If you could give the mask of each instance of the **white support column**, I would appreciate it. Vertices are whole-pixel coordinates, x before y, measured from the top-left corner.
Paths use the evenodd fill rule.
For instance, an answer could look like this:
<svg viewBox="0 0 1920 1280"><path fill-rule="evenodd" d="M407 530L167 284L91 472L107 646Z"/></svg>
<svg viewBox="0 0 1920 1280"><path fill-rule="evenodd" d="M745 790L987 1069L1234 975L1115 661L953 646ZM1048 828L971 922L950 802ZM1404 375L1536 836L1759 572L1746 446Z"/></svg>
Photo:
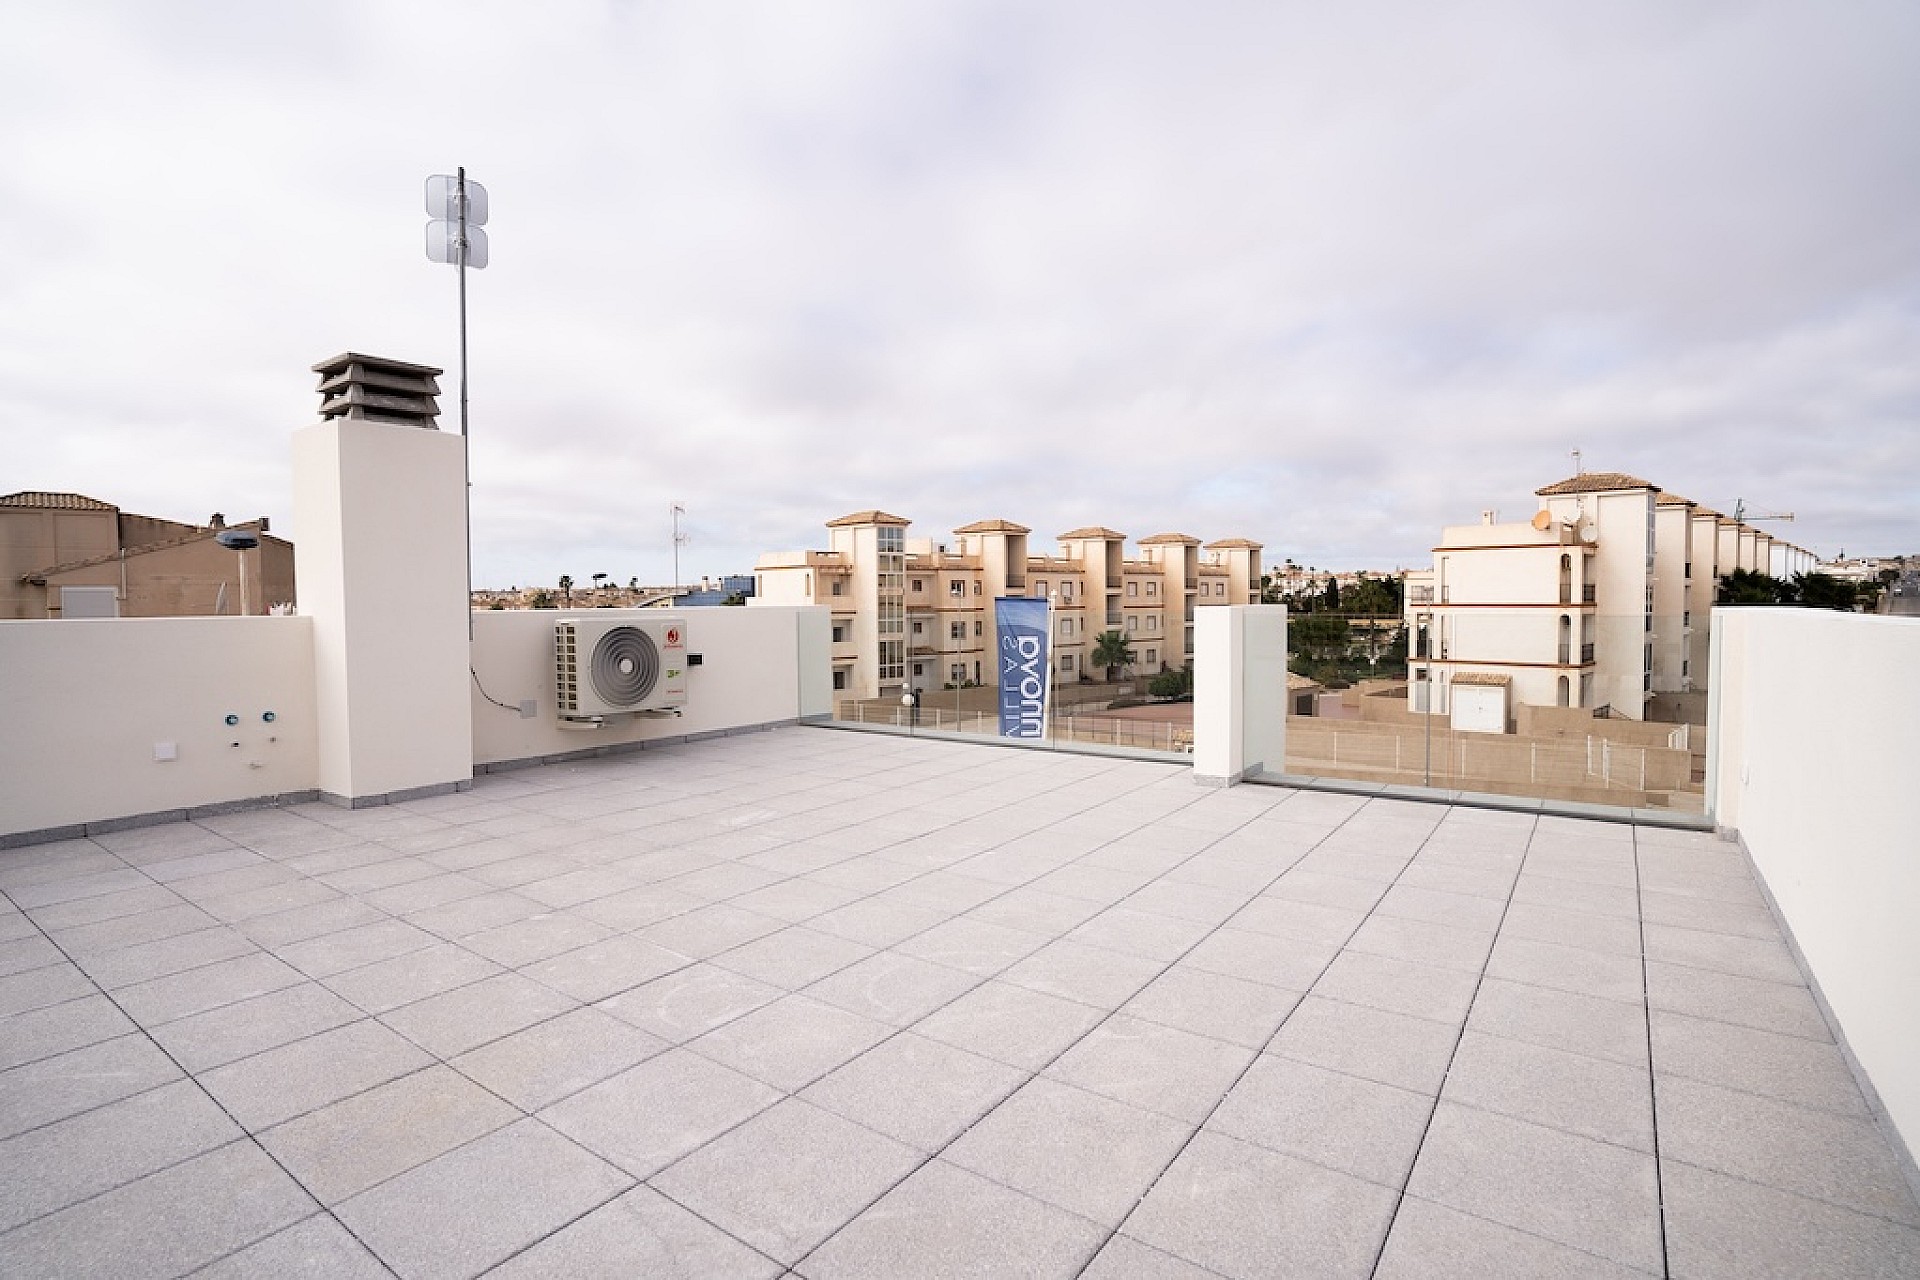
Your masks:
<svg viewBox="0 0 1920 1280"><path fill-rule="evenodd" d="M1284 771L1286 707L1286 611L1283 605L1235 605L1200 607L1195 616L1194 719L1194 777L1203 785L1230 786L1258 773L1278 774Z"/></svg>
<svg viewBox="0 0 1920 1280"><path fill-rule="evenodd" d="M319 789L329 800L354 806L471 786L473 758L465 549L464 440L430 427L337 418L293 433L299 612L313 619Z"/></svg>

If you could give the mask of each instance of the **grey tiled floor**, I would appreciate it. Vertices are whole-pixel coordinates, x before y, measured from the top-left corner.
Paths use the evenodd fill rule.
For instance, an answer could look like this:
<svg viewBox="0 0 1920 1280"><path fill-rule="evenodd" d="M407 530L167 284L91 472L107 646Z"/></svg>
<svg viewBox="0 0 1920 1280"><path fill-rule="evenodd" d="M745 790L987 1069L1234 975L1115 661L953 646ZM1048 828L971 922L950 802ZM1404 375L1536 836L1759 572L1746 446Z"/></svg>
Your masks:
<svg viewBox="0 0 1920 1280"><path fill-rule="evenodd" d="M796 728L480 779L471 793L355 812L312 804L0 853L0 1275L513 1276L1884 1276L1920 1274L1920 1214L1734 848L1703 835L1256 787L1207 791L1173 765Z"/></svg>

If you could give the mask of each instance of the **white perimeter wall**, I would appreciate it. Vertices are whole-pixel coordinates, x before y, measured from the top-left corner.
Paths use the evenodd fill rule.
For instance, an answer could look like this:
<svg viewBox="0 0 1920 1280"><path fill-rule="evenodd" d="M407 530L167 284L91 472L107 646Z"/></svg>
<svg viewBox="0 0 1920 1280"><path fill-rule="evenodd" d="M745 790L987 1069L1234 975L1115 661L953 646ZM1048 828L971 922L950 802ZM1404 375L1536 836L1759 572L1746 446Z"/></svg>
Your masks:
<svg viewBox="0 0 1920 1280"><path fill-rule="evenodd" d="M1920 1154L1920 926L1920 813L1913 805L1911 781L1920 752L1920 621L1802 609L1720 608L1712 613L1715 676L1711 687L1713 759L1708 790L1716 823L1738 830L1856 1056L1911 1153Z"/></svg>
<svg viewBox="0 0 1920 1280"><path fill-rule="evenodd" d="M0 836L310 790L317 786L312 620L304 617L209 617L189 618L0 621ZM163 763L154 759L156 743L174 743L177 759ZM228 713L240 717L236 727L223 723Z"/></svg>
<svg viewBox="0 0 1920 1280"><path fill-rule="evenodd" d="M473 761L475 766L576 752L601 746L725 730L832 714L829 610L823 607L758 606L750 608L715 607L678 610L590 610L481 611L474 613L473 667L486 694L515 710L494 705L472 688ZM703 664L690 670L688 700L680 717L621 717L593 730L563 729L555 716L553 628L557 619L586 616L599 620L655 620L672 615L686 620L689 653L701 655ZM537 703L537 715L523 719L516 709L524 699Z"/></svg>

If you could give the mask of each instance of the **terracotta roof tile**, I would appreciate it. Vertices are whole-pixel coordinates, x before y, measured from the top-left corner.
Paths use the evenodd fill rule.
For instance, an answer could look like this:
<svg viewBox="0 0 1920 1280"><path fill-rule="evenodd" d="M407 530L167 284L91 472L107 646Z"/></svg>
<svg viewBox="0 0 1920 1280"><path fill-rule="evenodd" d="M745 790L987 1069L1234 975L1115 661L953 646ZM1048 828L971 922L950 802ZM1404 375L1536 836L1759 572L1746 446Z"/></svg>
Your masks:
<svg viewBox="0 0 1920 1280"><path fill-rule="evenodd" d="M1655 485L1642 479L1622 473L1593 472L1581 474L1536 490L1537 495L1546 496L1642 489L1658 489Z"/></svg>

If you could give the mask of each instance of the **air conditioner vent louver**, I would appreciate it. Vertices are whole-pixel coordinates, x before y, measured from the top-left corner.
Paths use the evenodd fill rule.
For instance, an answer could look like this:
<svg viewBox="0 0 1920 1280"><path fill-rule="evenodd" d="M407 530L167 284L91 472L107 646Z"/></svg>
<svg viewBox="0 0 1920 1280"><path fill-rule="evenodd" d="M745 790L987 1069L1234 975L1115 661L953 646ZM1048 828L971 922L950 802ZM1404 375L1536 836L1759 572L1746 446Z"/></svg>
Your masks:
<svg viewBox="0 0 1920 1280"><path fill-rule="evenodd" d="M568 619L555 623L555 653L556 711L564 719L583 719L615 714L676 708L685 705L687 692L686 628L682 618L667 617L643 622L615 622L596 619Z"/></svg>

